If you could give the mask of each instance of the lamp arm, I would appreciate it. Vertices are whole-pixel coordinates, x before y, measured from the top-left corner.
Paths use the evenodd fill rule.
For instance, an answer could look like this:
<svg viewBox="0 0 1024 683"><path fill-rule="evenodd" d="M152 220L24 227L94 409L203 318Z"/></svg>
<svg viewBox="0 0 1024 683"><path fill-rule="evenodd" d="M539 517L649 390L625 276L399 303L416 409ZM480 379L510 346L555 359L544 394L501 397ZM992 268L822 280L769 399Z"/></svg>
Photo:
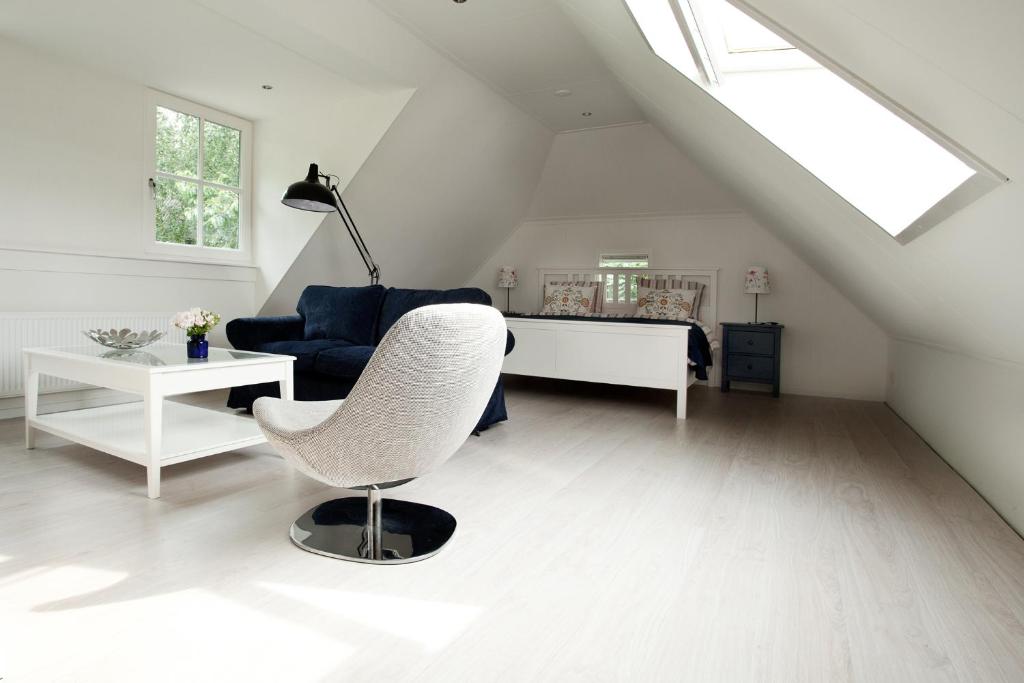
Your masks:
<svg viewBox="0 0 1024 683"><path fill-rule="evenodd" d="M375 263L362 237L337 188L336 184L331 185L329 176L321 174L331 189L336 199L336 208L355 246L367 269L372 284L379 284L380 276L379 266Z"/></svg>

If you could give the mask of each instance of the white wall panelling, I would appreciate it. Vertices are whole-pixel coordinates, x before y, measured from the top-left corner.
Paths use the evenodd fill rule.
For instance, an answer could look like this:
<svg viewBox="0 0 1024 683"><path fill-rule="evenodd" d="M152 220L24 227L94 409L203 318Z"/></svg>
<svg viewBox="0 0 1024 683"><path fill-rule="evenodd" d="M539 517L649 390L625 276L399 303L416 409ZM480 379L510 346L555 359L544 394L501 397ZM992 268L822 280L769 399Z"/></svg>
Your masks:
<svg viewBox="0 0 1024 683"><path fill-rule="evenodd" d="M23 388L22 349L40 347L85 346L96 344L81 333L87 329L111 329L156 330L165 332L167 336L160 343L185 343L184 331L174 328L170 323L173 312L158 313L106 312L91 313L0 313L0 398L21 395ZM84 385L50 376L40 377L39 393L50 393L80 388Z"/></svg>

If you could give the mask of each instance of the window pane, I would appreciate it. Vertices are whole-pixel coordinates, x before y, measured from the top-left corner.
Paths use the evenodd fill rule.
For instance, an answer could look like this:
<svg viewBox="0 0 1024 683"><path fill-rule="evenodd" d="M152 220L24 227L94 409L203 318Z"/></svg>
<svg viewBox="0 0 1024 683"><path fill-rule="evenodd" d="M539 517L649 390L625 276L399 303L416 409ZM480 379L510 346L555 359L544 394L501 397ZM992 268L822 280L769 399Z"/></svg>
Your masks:
<svg viewBox="0 0 1024 683"><path fill-rule="evenodd" d="M601 254L599 262L599 267L615 268L644 268L649 267L649 258L647 254Z"/></svg>
<svg viewBox="0 0 1024 683"><path fill-rule="evenodd" d="M721 14L719 18L727 49L731 52L745 52L795 49L789 43L748 16L738 9L724 2L721 6Z"/></svg>
<svg viewBox="0 0 1024 683"><path fill-rule="evenodd" d="M162 242L191 245L196 244L197 209L198 187L196 183L157 178L156 183L156 231L156 241Z"/></svg>
<svg viewBox="0 0 1024 683"><path fill-rule="evenodd" d="M204 246L233 249L238 249L239 217L239 201L238 194L234 192L206 186L204 190L203 201Z"/></svg>
<svg viewBox="0 0 1024 683"><path fill-rule="evenodd" d="M198 177L199 142L199 118L157 106L156 148L156 165L158 171L189 177Z"/></svg>
<svg viewBox="0 0 1024 683"><path fill-rule="evenodd" d="M800 49L788 49L789 43L724 0L687 0L687 4L700 8L701 24L697 38L716 33L704 30L709 21L723 25L727 40L710 44L709 53L718 73L717 82L709 84L693 76L695 65L677 65L684 42L671 5L681 0L626 0L653 50L710 94L891 235L895 237L975 174L975 170L928 136Z"/></svg>
<svg viewBox="0 0 1024 683"><path fill-rule="evenodd" d="M241 131L208 121L204 121L204 162L203 179L214 182L235 187L240 187L240 145Z"/></svg>

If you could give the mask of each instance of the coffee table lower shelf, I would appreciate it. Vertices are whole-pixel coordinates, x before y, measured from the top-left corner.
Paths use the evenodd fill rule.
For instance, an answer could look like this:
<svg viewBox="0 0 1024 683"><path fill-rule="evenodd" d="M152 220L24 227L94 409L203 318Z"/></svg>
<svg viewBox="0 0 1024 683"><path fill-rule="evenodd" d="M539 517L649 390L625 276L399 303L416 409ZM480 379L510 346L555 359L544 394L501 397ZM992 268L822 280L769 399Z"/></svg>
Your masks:
<svg viewBox="0 0 1024 683"><path fill-rule="evenodd" d="M264 443L265 438L254 419L248 416L236 415L165 400L162 413L163 434L160 452L160 467ZM141 465L149 465L146 453L144 407L142 401L122 404L40 415L30 420L31 427Z"/></svg>

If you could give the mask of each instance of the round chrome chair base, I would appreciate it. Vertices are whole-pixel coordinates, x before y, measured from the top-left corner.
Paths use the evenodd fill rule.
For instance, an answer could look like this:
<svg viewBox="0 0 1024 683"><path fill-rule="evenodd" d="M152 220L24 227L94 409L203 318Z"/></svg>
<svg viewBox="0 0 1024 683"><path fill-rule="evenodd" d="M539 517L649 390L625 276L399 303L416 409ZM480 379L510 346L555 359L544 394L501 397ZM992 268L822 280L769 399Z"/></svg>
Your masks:
<svg viewBox="0 0 1024 683"><path fill-rule="evenodd" d="M436 507L402 500L384 499L377 502L379 523L376 534L373 526L367 524L368 516L367 497L347 497L328 501L309 510L293 523L290 532L291 540L299 547L310 552L344 560L376 564L401 564L423 560L437 553L451 539L456 527L456 519L449 513Z"/></svg>

